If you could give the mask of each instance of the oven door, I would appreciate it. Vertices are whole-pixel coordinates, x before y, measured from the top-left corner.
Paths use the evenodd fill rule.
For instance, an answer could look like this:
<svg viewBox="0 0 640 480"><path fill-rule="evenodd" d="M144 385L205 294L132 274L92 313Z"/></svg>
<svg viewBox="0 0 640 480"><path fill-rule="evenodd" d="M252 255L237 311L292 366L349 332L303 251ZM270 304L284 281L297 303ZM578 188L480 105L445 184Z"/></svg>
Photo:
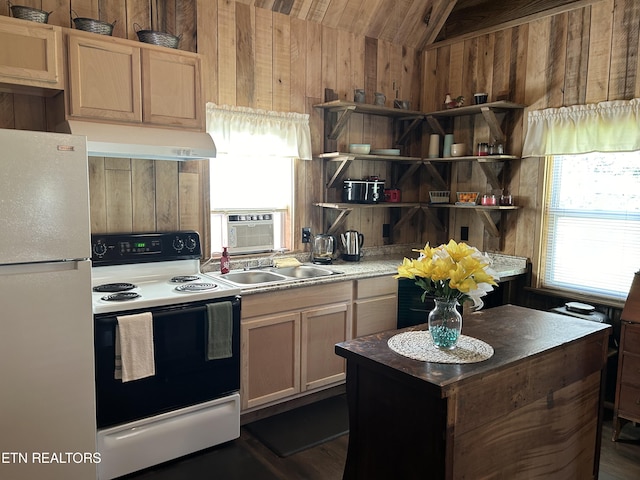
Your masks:
<svg viewBox="0 0 640 480"><path fill-rule="evenodd" d="M95 315L95 354L97 426L102 428L148 417L221 397L239 390L240 378L240 296L235 296L206 301L124 312ZM153 314L153 326L155 365L155 376L127 382L115 378L115 330L118 315L128 315L149 311ZM206 304L230 300L233 308L232 357L216 360L207 360L208 318Z"/></svg>

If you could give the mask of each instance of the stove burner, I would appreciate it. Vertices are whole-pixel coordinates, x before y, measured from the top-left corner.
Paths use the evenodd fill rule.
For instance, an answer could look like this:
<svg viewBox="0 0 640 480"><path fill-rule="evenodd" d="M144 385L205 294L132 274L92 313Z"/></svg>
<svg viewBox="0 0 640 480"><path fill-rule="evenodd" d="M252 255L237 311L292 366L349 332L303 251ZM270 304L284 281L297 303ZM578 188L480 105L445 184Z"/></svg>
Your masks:
<svg viewBox="0 0 640 480"><path fill-rule="evenodd" d="M140 297L140 294L133 292L118 292L112 294L101 297L102 300L107 301L125 301L134 299Z"/></svg>
<svg viewBox="0 0 640 480"><path fill-rule="evenodd" d="M177 291L188 292L195 292L211 290L217 288L217 285L212 283L196 283L194 284L186 284L177 286L176 289Z"/></svg>
<svg viewBox="0 0 640 480"><path fill-rule="evenodd" d="M183 275L181 276L177 276L173 277L170 281L174 283L181 283L195 281L200 279L200 277L195 275Z"/></svg>
<svg viewBox="0 0 640 480"><path fill-rule="evenodd" d="M124 292L136 288L136 285L129 283L111 283L107 284L104 284L93 287L93 291L101 293L116 292Z"/></svg>

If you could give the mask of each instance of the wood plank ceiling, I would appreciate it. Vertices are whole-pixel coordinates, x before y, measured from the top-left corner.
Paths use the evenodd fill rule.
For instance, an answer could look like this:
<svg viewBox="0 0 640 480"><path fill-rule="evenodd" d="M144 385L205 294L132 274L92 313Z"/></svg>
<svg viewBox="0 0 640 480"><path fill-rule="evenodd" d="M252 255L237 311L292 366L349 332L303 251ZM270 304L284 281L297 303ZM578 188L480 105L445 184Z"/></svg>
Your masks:
<svg viewBox="0 0 640 480"><path fill-rule="evenodd" d="M362 35L418 49L423 49L434 43L485 33L527 22L540 17L558 13L594 3L601 0L236 0L241 3L250 4L301 19L320 23L328 27L344 29L358 35Z"/></svg>

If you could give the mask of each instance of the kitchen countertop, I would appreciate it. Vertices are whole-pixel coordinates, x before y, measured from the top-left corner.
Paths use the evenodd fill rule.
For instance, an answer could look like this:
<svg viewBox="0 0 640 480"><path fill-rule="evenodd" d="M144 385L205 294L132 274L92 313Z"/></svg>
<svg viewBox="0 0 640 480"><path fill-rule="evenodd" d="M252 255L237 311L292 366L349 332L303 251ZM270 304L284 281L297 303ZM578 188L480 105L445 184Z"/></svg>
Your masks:
<svg viewBox="0 0 640 480"><path fill-rule="evenodd" d="M349 262L339 259L334 260L331 265L317 265L337 273L333 275L320 277L289 280L242 287L241 293L244 295L326 284L343 281L348 281L396 274L399 266L405 256L415 258L416 253L412 251L412 246L402 245L365 250L363 256L359 262ZM511 256L489 252L488 254L493 262L492 267L499 276L499 281L507 281L526 273L528 260L522 257ZM295 258L305 265L314 265L310 262L309 254L302 254L298 255L283 255L277 258ZM235 262L231 261L232 271L242 271L245 262ZM219 264L211 263L209 271L204 272L214 276L221 275L213 268L219 268Z"/></svg>

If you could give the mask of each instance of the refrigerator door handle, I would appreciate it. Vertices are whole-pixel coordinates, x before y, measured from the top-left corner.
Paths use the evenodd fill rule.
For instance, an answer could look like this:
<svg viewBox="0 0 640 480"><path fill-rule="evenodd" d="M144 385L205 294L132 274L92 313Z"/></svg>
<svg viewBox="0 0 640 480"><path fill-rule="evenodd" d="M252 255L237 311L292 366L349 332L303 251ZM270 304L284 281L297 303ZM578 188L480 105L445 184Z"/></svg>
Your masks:
<svg viewBox="0 0 640 480"><path fill-rule="evenodd" d="M80 259L76 260L61 261L45 262L28 263L8 264L4 264L0 265L0 276L19 275L37 273L43 273L78 270L82 264L80 262L86 261L86 259Z"/></svg>

